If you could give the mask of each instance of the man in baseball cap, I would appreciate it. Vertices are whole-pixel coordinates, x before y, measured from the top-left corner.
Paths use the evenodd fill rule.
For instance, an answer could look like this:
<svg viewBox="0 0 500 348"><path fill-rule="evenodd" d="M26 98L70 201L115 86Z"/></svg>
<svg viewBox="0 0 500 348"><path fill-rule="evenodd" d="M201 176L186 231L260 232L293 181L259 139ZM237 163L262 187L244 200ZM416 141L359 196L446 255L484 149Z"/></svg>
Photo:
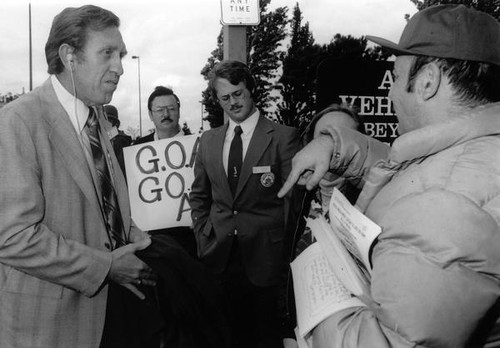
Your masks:
<svg viewBox="0 0 500 348"><path fill-rule="evenodd" d="M111 123L112 128L109 132L110 139L113 146L114 151L117 157L121 170L125 175L125 168L124 161L123 148L132 145L132 138L120 129L120 121L118 115L118 111L116 107L110 104L104 106L104 109L109 122Z"/></svg>
<svg viewBox="0 0 500 348"><path fill-rule="evenodd" d="M427 8L414 15L407 24L398 44L371 35L366 37L395 53L394 80L389 96L399 119L400 136L386 153L376 154L369 149L376 141L349 129L326 128L294 158L292 172L278 195L283 195L296 181L310 189L316 185L327 170L346 176L361 178L362 191L355 206L383 229L371 252L371 277L370 294L362 299L367 305L348 308L334 313L318 325L313 332L313 347L492 347L499 343L498 328L500 289L500 102L500 24L495 18L462 5L440 5Z"/></svg>

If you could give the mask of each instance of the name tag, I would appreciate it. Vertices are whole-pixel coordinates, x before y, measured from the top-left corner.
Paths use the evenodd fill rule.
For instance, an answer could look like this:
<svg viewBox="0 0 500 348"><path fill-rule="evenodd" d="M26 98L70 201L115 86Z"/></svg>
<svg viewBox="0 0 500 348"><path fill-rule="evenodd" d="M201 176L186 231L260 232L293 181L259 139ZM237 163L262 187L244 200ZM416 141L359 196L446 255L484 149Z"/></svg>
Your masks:
<svg viewBox="0 0 500 348"><path fill-rule="evenodd" d="M271 166L256 166L252 168L252 173L254 174L258 174L267 173L271 172Z"/></svg>

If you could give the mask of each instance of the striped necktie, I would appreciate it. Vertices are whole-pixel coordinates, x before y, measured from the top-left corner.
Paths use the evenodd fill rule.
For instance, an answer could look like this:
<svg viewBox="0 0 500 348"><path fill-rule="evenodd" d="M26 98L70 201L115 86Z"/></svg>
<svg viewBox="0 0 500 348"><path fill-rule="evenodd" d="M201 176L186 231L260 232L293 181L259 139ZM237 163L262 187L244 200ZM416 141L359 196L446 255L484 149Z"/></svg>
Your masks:
<svg viewBox="0 0 500 348"><path fill-rule="evenodd" d="M105 154L101 145L99 133L99 126L97 110L93 107L90 107L89 116L84 129L89 138L92 154L97 175L97 189L101 190L102 200L102 210L105 220L107 233L109 238L114 243L113 250L126 244L124 228L115 190L111 178Z"/></svg>

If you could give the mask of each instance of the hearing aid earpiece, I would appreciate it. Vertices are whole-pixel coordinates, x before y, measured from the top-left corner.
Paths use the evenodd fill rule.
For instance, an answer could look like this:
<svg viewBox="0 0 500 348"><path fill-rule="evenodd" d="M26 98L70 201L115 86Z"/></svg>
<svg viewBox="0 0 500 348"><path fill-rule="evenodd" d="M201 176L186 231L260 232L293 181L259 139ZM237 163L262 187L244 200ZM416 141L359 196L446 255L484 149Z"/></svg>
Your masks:
<svg viewBox="0 0 500 348"><path fill-rule="evenodd" d="M73 55L70 53L69 52L66 56L66 58L69 64L71 69L73 69Z"/></svg>

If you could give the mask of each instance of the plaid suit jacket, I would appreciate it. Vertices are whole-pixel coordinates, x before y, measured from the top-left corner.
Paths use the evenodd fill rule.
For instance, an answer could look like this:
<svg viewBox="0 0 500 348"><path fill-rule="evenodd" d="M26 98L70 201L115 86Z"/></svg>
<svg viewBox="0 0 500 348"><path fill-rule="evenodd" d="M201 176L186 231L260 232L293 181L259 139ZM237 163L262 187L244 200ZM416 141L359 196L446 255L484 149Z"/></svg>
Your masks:
<svg viewBox="0 0 500 348"><path fill-rule="evenodd" d="M67 347L99 347L104 322L107 294L105 279L111 266L111 254L105 245L109 242L99 208L97 196L83 150L68 116L58 100L49 79L40 87L4 107L0 112L0 321L0 342L3 347L42 347L46 348ZM125 182L120 169L114 171L114 180L126 230L130 230L131 223ZM108 138L104 136L107 149L111 157L114 169L119 167Z"/></svg>

